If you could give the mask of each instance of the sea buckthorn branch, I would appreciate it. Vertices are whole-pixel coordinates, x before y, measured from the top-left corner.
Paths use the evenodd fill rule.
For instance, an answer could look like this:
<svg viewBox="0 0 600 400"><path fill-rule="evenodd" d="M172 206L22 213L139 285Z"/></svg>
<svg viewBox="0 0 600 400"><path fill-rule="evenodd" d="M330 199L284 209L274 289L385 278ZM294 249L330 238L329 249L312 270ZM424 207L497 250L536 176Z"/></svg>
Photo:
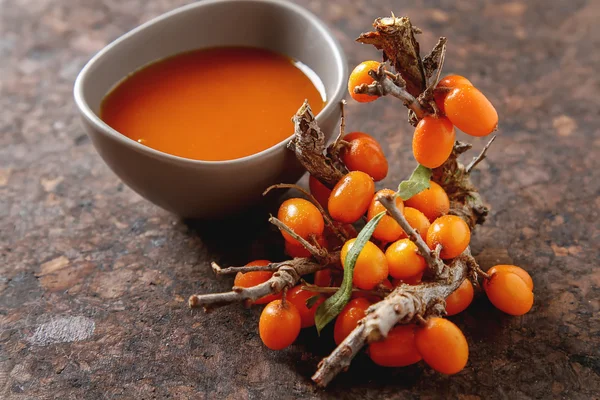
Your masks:
<svg viewBox="0 0 600 400"><path fill-rule="evenodd" d="M299 191L309 198L310 201L315 205L322 215L325 222L331 230L338 238L344 242L350 238L336 226L331 218L329 214L321 205L311 193L303 188L295 184L277 184L269 187L263 192L263 196L270 192L273 189L295 189Z"/></svg>
<svg viewBox="0 0 600 400"><path fill-rule="evenodd" d="M239 279L230 292L190 296L189 306L208 308L241 301L247 304L260 300L267 302L266 296L283 292L283 298L271 301L264 310L259 323L259 332L264 344L271 349L282 349L293 342L306 322L316 324L318 331L337 315L337 322L344 322L343 313L352 292L382 298L378 303L355 308L365 317L356 324L356 318L336 342L340 345L322 361L311 379L323 388L340 372L348 368L353 358L366 345L372 345L368 353L376 364L375 347L395 345L394 336L400 330L414 333L418 355L433 368L443 373L451 374L463 369L467 361L468 346L460 330L447 320L436 318L453 326L463 340L464 357L453 370L435 365L436 354L428 358L427 349L421 347L418 342L444 340L442 336L422 336L434 321L429 318L455 314L469 305L457 305L457 296L472 301L473 289L467 279L478 285L480 276L490 301L500 309L514 315L521 315L529 310L533 303L533 282L525 271L512 270L483 272L471 255L468 245L469 235L459 249L452 252L452 241L443 241L432 251L396 205L396 194L378 195L372 201L378 201L405 232L427 264L423 282L417 285L401 284L394 289L386 289L382 283L373 289L372 285L361 285L358 274L353 275L353 266L361 250L355 250L351 257L352 264L346 265L343 287L321 287L306 283L301 277L327 268L340 267L340 252L330 253L315 239L324 232L322 216L338 237L346 239L321 205L306 191L294 185L281 184L268 188L265 193L274 188L297 188L313 200L315 207L300 198L319 220L318 226L300 236L293 231L298 225L282 216L268 220L283 232L302 244L313 256L262 266L232 267L224 269L213 263L215 274L257 271L274 271L269 280L246 288ZM453 125L472 136L486 136L497 128L497 113L489 101L465 77L449 76L440 81L446 48L446 39L441 37L429 56L422 58L414 35L421 32L406 17L398 18L392 14L391 18L377 18L374 23L375 31L362 34L356 41L371 44L384 52L383 61L393 65L394 73L374 61L367 61L356 67L349 80L352 98L360 102L372 101L378 97L390 95L402 100L409 110L409 122L416 126L413 152L422 169L427 171L427 184L430 179L439 184L448 197L444 202L444 212L450 200L450 213L459 216L471 229L484 222L488 210L470 178L470 173L485 157L494 137L466 168L458 158L472 146L455 141ZM306 100L293 118L295 129L294 136L288 145L304 168L331 190L348 172L344 159L356 174L362 173L370 184L381 179L360 168L354 167L345 150L350 143L344 140L345 122L344 101L341 105L340 133L329 148ZM338 216L329 196L328 205L332 217L341 223L351 223L364 218L365 209L347 217L341 212ZM415 144L424 143L424 149L443 140L444 153L423 156ZM279 322L271 318L274 312L282 313L287 310L288 316L297 315L284 329L279 329ZM372 235L376 222L385 214L381 212L359 233L359 240ZM478 120L475 112L464 111L465 102L477 102L485 109ZM502 288L519 286L519 302L514 302ZM428 220L439 217L457 222L467 231L463 222L454 217L427 215ZM399 324L426 324L415 331L412 326L394 327ZM309 316L304 315L319 301L325 301ZM375 276L381 283L391 271L385 270L385 276ZM320 282L331 282L331 276L321 276ZM422 128L431 121L437 121L433 128ZM304 289L310 297L297 297ZM425 131L441 133L436 136L427 136ZM466 289L470 290L470 300L463 296ZM353 284L373 290L353 289ZM347 249L352 243L347 240L342 249ZM334 298L335 307L325 307ZM370 200L375 187L367 190ZM345 300L338 302L339 293L343 293ZM327 301L322 294L334 294ZM448 260L448 266L442 261L441 256ZM290 292L287 301L285 293L289 288ZM462 79L462 87L455 86ZM373 344L386 338L385 342Z"/></svg>
<svg viewBox="0 0 600 400"><path fill-rule="evenodd" d="M407 235L410 240L415 244L421 256L423 256L427 263L430 276L437 278L444 278L446 267L439 255L439 250L437 249L431 250L427 245L420 235L409 223L403 214L396 205L395 196L391 195L383 195L378 198L381 204L385 207L392 218L397 222Z"/></svg>
<svg viewBox="0 0 600 400"><path fill-rule="evenodd" d="M198 308L202 307L207 311L213 308L239 302L251 302L261 298L270 294L276 294L287 288L294 286L300 279L303 275L310 274L333 265L339 264L340 252L335 252L328 255L326 259L319 263L307 258L296 258L278 263L276 271L270 279L262 283L252 287L245 288L237 287L233 287L232 291L220 293L198 294L190 296L188 302L189 308Z"/></svg>
<svg viewBox="0 0 600 400"><path fill-rule="evenodd" d="M383 339L396 324L405 324L416 322L426 316L433 315L440 312L440 303L459 287L467 276L469 269L467 261L471 251L467 248L463 254L455 259L450 266L448 280L424 283L414 286L405 284L397 287L383 300L372 305L367 311L367 315L360 321L358 325L339 345L331 354L320 362L317 371L311 378L319 387L326 387L336 375L349 367L352 360L365 344Z"/></svg>
<svg viewBox="0 0 600 400"><path fill-rule="evenodd" d="M312 175L318 179L329 188L333 188L338 181L348 172L343 165L326 155L326 148L325 137L318 124L307 100L299 109L292 119L295 127L293 139L288 143L288 148L294 152L296 157L303 167Z"/></svg>
<svg viewBox="0 0 600 400"><path fill-rule="evenodd" d="M383 96L390 95L402 100L405 106L414 112L417 118L420 119L428 113L414 96L405 89L405 82L400 75L395 75L385 70L384 64L381 64L377 71L369 70L369 74L375 81L369 85L362 84L354 88L354 92L358 94L366 94L374 96Z"/></svg>

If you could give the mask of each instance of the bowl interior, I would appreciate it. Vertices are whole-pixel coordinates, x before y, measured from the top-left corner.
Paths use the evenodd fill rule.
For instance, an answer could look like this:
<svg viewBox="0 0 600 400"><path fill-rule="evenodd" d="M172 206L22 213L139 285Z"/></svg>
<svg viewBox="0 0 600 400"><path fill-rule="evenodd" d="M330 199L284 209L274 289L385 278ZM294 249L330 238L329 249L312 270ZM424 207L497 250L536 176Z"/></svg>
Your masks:
<svg viewBox="0 0 600 400"><path fill-rule="evenodd" d="M125 35L108 46L94 57L82 74L80 86L82 97L89 108L98 116L102 99L112 87L129 74L149 63L179 53L201 48L224 46L248 46L264 48L289 56L302 62L314 71L322 81L328 101L341 97L340 92L344 90L344 84L346 63L337 44L320 21L307 11L291 3L268 0L208 0L177 9L145 24ZM323 112L336 105L329 102ZM273 77L273 84L277 84L277 77Z"/></svg>

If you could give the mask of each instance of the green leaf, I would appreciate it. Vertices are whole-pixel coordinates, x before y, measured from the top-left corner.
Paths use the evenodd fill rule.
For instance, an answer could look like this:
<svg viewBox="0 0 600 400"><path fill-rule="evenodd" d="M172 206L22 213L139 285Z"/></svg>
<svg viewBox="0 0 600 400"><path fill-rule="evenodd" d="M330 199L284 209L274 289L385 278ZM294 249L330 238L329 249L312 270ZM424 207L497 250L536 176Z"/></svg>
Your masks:
<svg viewBox="0 0 600 400"><path fill-rule="evenodd" d="M377 225L386 212L384 211L378 214L366 224L358 235L352 246L348 252L344 261L344 271L343 280L339 290L318 307L315 317L315 322L318 333L339 314L351 298L353 274L354 268L359 255L362 250L371 237Z"/></svg>
<svg viewBox="0 0 600 400"><path fill-rule="evenodd" d="M402 181L399 186L398 190L398 194L401 199L405 201L424 190L428 189L430 186L430 179L432 175L432 170L423 166L419 164L413 172L408 180Z"/></svg>
<svg viewBox="0 0 600 400"><path fill-rule="evenodd" d="M310 309L312 308L321 297L320 295L316 295L307 299L305 303L307 308Z"/></svg>

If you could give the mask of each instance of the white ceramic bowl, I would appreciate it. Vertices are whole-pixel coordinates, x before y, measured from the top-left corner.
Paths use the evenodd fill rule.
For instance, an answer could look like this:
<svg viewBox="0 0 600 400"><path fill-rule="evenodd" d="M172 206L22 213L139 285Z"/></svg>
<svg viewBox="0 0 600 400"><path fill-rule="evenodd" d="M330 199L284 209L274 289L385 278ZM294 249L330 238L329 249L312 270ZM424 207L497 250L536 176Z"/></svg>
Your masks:
<svg viewBox="0 0 600 400"><path fill-rule="evenodd" d="M143 145L117 132L101 120L98 114L102 100L109 90L127 75L151 62L194 49L222 46L248 46L264 48L292 57L309 66L323 81L328 103L316 118L327 138L338 128L340 114L339 103L346 92L347 62L339 44L321 21L305 9L292 3L274 0L207 0L179 8L156 18L131 31L107 46L92 58L79 74L74 87L75 101L82 116L85 128L100 156L122 181L138 193L158 206L184 217L215 218L238 212L259 201L263 190L271 184L296 181L304 174L293 154L285 148L289 138L257 154L229 161L198 161L167 154Z"/></svg>

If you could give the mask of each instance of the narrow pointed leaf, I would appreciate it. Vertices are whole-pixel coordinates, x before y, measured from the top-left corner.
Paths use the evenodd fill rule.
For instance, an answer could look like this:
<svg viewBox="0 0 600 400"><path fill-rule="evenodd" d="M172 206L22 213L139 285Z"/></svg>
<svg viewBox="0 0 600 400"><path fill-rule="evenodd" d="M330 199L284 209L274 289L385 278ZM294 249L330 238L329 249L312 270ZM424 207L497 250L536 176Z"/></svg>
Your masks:
<svg viewBox="0 0 600 400"><path fill-rule="evenodd" d="M339 290L318 307L315 317L315 322L318 333L341 312L350 299L352 292L352 284L354 267L360 253L366 244L370 239L377 225L386 212L383 211L378 214L366 224L358 235L354 243L348 252L344 261L344 271L343 280Z"/></svg>
<svg viewBox="0 0 600 400"><path fill-rule="evenodd" d="M432 175L432 170L423 166L419 164L413 172L408 180L402 181L399 186L398 190L398 194L401 199L405 201L424 190L428 189L430 186L430 179Z"/></svg>

